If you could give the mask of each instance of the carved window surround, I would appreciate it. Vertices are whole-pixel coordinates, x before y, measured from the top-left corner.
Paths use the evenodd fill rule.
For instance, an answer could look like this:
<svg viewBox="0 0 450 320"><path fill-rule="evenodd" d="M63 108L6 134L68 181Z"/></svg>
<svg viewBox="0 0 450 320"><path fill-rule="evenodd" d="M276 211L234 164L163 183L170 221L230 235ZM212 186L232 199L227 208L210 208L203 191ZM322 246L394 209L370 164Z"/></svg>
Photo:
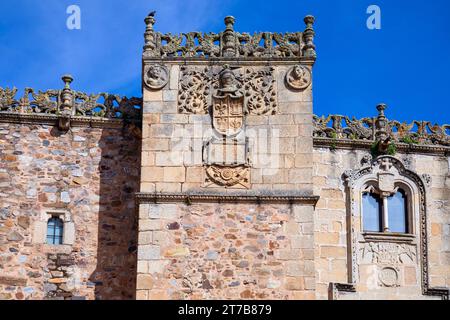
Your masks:
<svg viewBox="0 0 450 320"><path fill-rule="evenodd" d="M400 160L391 156L380 156L367 164L367 159L361 169L347 171L342 175L345 180L347 195L347 207L349 247L349 284L359 284L359 260L367 254L374 260L373 264L378 265L381 271L388 275L392 275L396 268L398 260L407 259L409 264L413 263L419 267L422 292L425 295L438 295L448 299L448 291L429 287L429 275L427 223L427 200L426 193L429 181L406 168ZM369 184L379 183L379 173L388 173L393 175L393 184L405 186L409 194L410 229L408 234L401 234L385 232L363 232L362 227L362 194ZM391 254L392 249L398 251L398 253Z"/></svg>

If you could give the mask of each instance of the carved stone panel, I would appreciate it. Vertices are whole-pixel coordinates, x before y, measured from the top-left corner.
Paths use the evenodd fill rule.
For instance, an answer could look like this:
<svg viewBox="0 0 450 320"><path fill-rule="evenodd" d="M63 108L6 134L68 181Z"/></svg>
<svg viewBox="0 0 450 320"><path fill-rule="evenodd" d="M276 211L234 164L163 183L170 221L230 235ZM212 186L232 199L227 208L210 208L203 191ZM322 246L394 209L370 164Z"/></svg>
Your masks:
<svg viewBox="0 0 450 320"><path fill-rule="evenodd" d="M389 194L394 192L395 186L394 181L395 183L395 175L392 173L378 173L378 187L381 192L387 193Z"/></svg>
<svg viewBox="0 0 450 320"><path fill-rule="evenodd" d="M246 189L250 188L250 168L244 165L238 166L228 166L212 165L206 167L205 175L204 180L204 187L216 186L220 187L242 189Z"/></svg>
<svg viewBox="0 0 450 320"><path fill-rule="evenodd" d="M414 265L417 263L417 249L416 245L402 243L382 242L367 242L360 244L360 250L358 262L361 264L378 264L399 265L403 264Z"/></svg>
<svg viewBox="0 0 450 320"><path fill-rule="evenodd" d="M278 111L274 71L273 67L258 67L252 68L248 67L236 68L225 66L225 69L219 66L211 67L183 66L181 70L178 98L178 108L180 113L195 114L207 114L209 111L209 106L213 104L213 99L214 92L219 91L222 86L220 79L222 73L226 70L233 70L236 94L244 96L244 102L246 106L244 110L245 114L260 115L265 115L274 114Z"/></svg>
<svg viewBox="0 0 450 320"><path fill-rule="evenodd" d="M248 140L228 139L212 139L205 144L204 149L203 162L209 165L213 164L226 165L249 165L249 159Z"/></svg>

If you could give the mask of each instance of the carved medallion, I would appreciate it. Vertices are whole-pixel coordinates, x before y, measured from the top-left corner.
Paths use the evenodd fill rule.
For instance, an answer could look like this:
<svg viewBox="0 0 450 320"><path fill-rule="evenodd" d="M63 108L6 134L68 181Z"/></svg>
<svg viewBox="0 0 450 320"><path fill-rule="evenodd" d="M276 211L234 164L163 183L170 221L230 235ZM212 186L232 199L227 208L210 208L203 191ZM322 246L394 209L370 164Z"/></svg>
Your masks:
<svg viewBox="0 0 450 320"><path fill-rule="evenodd" d="M302 65L297 65L288 70L288 71L286 75L286 83L291 89L298 90L303 90L309 87L311 83L311 71L306 67Z"/></svg>
<svg viewBox="0 0 450 320"><path fill-rule="evenodd" d="M250 187L250 168L244 165L235 167L229 166L225 166L213 165L206 168L206 173L204 181L204 186L207 187L212 185L216 185L221 187L230 188L246 188L246 189Z"/></svg>
<svg viewBox="0 0 450 320"><path fill-rule="evenodd" d="M159 90L166 86L169 80L169 72L167 67L162 65L156 64L151 65L146 65L144 68L144 83L147 88L154 90Z"/></svg>
<svg viewBox="0 0 450 320"><path fill-rule="evenodd" d="M385 267L380 270L379 275L379 279L382 285L386 286L387 287L393 287L398 286L399 279L399 275L397 270L393 267Z"/></svg>

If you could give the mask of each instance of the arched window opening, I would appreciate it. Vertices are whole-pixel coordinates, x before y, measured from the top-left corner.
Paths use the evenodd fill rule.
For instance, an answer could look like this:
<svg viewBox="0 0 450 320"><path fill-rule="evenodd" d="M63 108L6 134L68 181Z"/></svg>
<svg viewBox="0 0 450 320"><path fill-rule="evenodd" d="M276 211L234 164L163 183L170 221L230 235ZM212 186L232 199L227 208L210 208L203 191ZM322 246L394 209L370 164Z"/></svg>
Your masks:
<svg viewBox="0 0 450 320"><path fill-rule="evenodd" d="M369 192L363 193L363 230L370 232L382 232L382 202L380 198L377 194Z"/></svg>
<svg viewBox="0 0 450 320"><path fill-rule="evenodd" d="M64 225L63 220L56 216L52 216L48 221L47 226L47 244L56 245L62 245L63 243L63 231Z"/></svg>
<svg viewBox="0 0 450 320"><path fill-rule="evenodd" d="M390 232L404 233L408 233L408 214L407 210L408 206L408 198L406 193L403 189L399 189L395 194L388 198L388 223Z"/></svg>
<svg viewBox="0 0 450 320"><path fill-rule="evenodd" d="M395 192L389 195L382 192L375 186L371 184L362 189L362 229L366 232L410 233L411 234L409 217L410 199L409 194L403 187L396 186Z"/></svg>

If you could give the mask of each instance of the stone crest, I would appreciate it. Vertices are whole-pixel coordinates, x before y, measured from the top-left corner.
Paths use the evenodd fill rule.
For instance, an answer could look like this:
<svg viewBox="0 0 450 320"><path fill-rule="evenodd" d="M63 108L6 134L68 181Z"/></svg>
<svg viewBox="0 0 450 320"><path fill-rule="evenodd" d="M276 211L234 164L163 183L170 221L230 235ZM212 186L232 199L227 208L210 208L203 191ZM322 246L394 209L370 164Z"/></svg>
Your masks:
<svg viewBox="0 0 450 320"><path fill-rule="evenodd" d="M312 78L311 71L306 67L302 65L297 65L289 69L286 75L286 83L291 89L298 90L303 90L309 87L311 83Z"/></svg>
<svg viewBox="0 0 450 320"><path fill-rule="evenodd" d="M146 65L144 68L144 83L147 88L154 90L159 90L166 86L169 80L169 72L167 67L162 65L156 64Z"/></svg>
<svg viewBox="0 0 450 320"><path fill-rule="evenodd" d="M390 172L391 169L393 165L391 159L389 158L385 158L378 160L378 162L381 170L378 174L378 187L380 191L389 195L393 193L394 193L395 185L395 177L394 173Z"/></svg>
<svg viewBox="0 0 450 320"><path fill-rule="evenodd" d="M220 75L220 87L217 91L217 95L213 95L213 125L216 131L222 135L227 136L233 136L240 132L244 124L244 98L242 94L238 92L238 89L236 85L236 78L233 72L226 66Z"/></svg>
<svg viewBox="0 0 450 320"><path fill-rule="evenodd" d="M223 69L220 73L216 85L213 85L215 92L212 97L212 123L217 135L204 145L203 161L206 166L204 176L204 187L246 188L250 188L250 173L248 151L248 141L242 133L244 129L246 104L247 101L239 88L243 88L237 80L237 76L229 66L225 65Z"/></svg>
<svg viewBox="0 0 450 320"><path fill-rule="evenodd" d="M234 98L244 96L246 105L244 110L244 114L259 115L267 115L276 114L278 108L274 72L273 67L264 67L252 68L248 67L229 70L233 75L227 72L224 77L234 77L233 86L223 91L222 84L220 79L225 71L222 67L192 67L181 66L180 82L178 96L178 108L180 113L191 114L208 114L209 110L209 106L212 102L213 92L217 92L216 95L223 96L229 93ZM230 81L233 79L228 79L225 81ZM225 66L225 69L230 67Z"/></svg>

